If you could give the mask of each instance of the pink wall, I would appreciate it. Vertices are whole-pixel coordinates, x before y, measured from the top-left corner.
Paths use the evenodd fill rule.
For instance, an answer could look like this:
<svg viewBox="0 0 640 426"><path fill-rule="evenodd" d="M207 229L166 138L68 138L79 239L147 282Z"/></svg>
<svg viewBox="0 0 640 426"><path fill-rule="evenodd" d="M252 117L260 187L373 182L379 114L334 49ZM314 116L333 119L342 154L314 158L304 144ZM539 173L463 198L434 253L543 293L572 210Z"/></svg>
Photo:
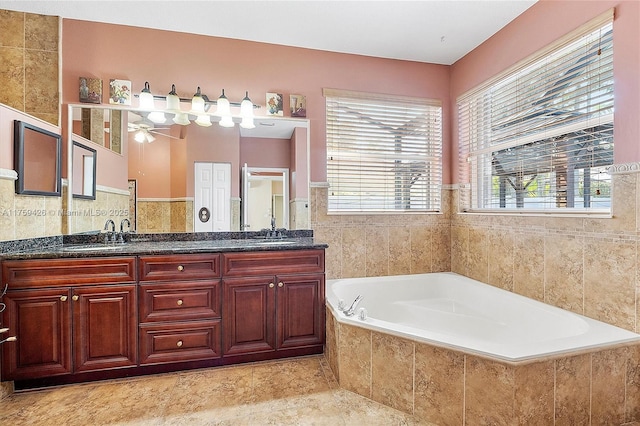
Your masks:
<svg viewBox="0 0 640 426"><path fill-rule="evenodd" d="M622 163L640 161L640 77L640 1L586 1L540 0L503 29L477 48L451 66L451 75L452 129L457 129L457 116L455 112L455 101L457 97L537 51L609 9L615 7L614 31L615 149L615 163ZM455 130L452 135L452 156L451 170L457 170L455 154L457 150L458 138ZM457 171L452 176L454 182L458 181Z"/></svg>
<svg viewBox="0 0 640 426"><path fill-rule="evenodd" d="M129 163L129 179L133 179L137 180L137 194L138 198L171 198L171 143L169 138L159 137L152 143L137 143L131 135L128 159ZM100 169L103 165L98 157L98 169ZM126 177L126 169L124 174Z"/></svg>
<svg viewBox="0 0 640 426"><path fill-rule="evenodd" d="M62 33L63 104L78 102L78 76L102 77L105 88L111 78L131 79L134 92L139 92L147 80L153 92L166 94L174 83L181 97L191 97L198 85L211 98L217 97L223 88L231 101L240 101L247 89L254 103L264 106L257 114L264 114L265 92L285 93L285 112L289 109L289 94L302 94L307 96L307 111L311 126L311 181L326 181L325 115L322 88L326 87L440 99L443 103L444 122L449 123L449 67L438 65L343 54L181 33L64 19ZM444 161L449 162L450 126L444 126Z"/></svg>
<svg viewBox="0 0 640 426"><path fill-rule="evenodd" d="M247 163L249 167L264 167L287 168L291 168L291 141L287 139L251 138L241 138L240 149L240 165Z"/></svg>

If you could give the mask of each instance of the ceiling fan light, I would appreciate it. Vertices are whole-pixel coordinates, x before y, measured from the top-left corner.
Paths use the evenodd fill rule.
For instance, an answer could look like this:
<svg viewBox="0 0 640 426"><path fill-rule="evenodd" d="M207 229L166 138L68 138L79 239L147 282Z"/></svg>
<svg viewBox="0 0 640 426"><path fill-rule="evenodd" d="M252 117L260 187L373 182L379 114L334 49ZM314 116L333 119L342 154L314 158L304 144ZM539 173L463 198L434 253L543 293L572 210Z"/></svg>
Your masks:
<svg viewBox="0 0 640 426"><path fill-rule="evenodd" d="M146 111L155 109L154 100L152 93L150 91L150 87L148 82L145 82L144 87L140 94L139 99L139 108Z"/></svg>
<svg viewBox="0 0 640 426"><path fill-rule="evenodd" d="M234 123L231 116L229 115L225 115L227 116L222 116L220 122L219 120L219 125L223 127L228 127L226 128L234 127Z"/></svg>
<svg viewBox="0 0 640 426"><path fill-rule="evenodd" d="M150 133L148 131L145 136L146 141L149 143L151 143L157 139Z"/></svg>
<svg viewBox="0 0 640 426"><path fill-rule="evenodd" d="M166 122L166 117L164 113L159 111L154 111L150 113L149 113L147 117L150 121L157 124L161 124Z"/></svg>
<svg viewBox="0 0 640 426"><path fill-rule="evenodd" d="M203 97L202 96L201 91L199 86L197 90L192 99L191 113L195 115L200 115L205 113L205 102Z"/></svg>
<svg viewBox="0 0 640 426"><path fill-rule="evenodd" d="M179 112L174 116L173 121L175 123L181 125L189 125L190 123L189 119L187 114L183 112Z"/></svg>
<svg viewBox="0 0 640 426"><path fill-rule="evenodd" d="M175 90L175 86L176 85L172 84L172 89L169 93L166 98L166 106L167 112L175 113L176 114L180 112L180 99Z"/></svg>
<svg viewBox="0 0 640 426"><path fill-rule="evenodd" d="M196 119L195 122L197 124L204 127L208 127L212 125L210 118L210 116L206 114L199 114Z"/></svg>
<svg viewBox="0 0 640 426"><path fill-rule="evenodd" d="M145 136L143 131L141 130L139 130L139 131L135 133L134 138L136 142L143 143L145 140Z"/></svg>
<svg viewBox="0 0 640 426"><path fill-rule="evenodd" d="M252 129L256 127L254 121L253 117L242 117L242 120L239 126L245 129Z"/></svg>
<svg viewBox="0 0 640 426"><path fill-rule="evenodd" d="M231 115L230 104L228 99L225 95L224 90L223 88L221 96L218 98L217 102L217 106L216 115L223 117Z"/></svg>

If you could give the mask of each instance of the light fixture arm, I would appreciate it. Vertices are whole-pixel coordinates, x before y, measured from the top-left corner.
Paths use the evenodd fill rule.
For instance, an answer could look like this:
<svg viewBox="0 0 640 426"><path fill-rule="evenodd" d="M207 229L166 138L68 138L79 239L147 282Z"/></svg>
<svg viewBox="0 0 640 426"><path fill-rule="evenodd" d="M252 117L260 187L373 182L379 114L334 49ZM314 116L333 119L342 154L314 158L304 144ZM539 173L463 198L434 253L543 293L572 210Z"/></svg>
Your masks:
<svg viewBox="0 0 640 426"><path fill-rule="evenodd" d="M210 100L206 95L202 94L200 95L204 100L206 106L217 105L217 100ZM166 101L166 96L160 95L153 95L154 100L161 100ZM184 98L180 97L179 99L181 103L182 102L190 103L192 100L192 98ZM241 107L241 102L230 102L230 107ZM260 109L262 106L254 104L253 107L255 109ZM134 98L139 98L139 94L134 94Z"/></svg>

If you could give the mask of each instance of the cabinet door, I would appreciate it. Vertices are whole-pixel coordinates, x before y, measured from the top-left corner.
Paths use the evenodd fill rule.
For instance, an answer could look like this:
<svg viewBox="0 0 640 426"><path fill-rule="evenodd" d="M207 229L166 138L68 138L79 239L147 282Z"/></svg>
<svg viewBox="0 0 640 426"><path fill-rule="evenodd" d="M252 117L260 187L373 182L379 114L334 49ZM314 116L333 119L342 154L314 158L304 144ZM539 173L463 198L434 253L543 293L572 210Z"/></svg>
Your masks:
<svg viewBox="0 0 640 426"><path fill-rule="evenodd" d="M54 289L26 290L9 291L2 300L6 305L6 309L3 315L3 324L10 329L9 335L15 335L18 339L14 342L5 342L2 346L2 380L17 380L38 378L71 373L71 346L70 289L66 288Z"/></svg>
<svg viewBox="0 0 640 426"><path fill-rule="evenodd" d="M83 287L74 288L72 297L73 309L75 368L76 372L135 366L137 362L137 329L136 306L136 285L131 285L113 286Z"/></svg>
<svg viewBox="0 0 640 426"><path fill-rule="evenodd" d="M312 345L323 344L325 336L324 281L324 274L298 274L296 275L278 275L277 280L277 335L278 349L285 349Z"/></svg>
<svg viewBox="0 0 640 426"><path fill-rule="evenodd" d="M249 278L235 278L223 280L223 306L224 356L271 351L275 350L275 288L274 277L253 277Z"/></svg>

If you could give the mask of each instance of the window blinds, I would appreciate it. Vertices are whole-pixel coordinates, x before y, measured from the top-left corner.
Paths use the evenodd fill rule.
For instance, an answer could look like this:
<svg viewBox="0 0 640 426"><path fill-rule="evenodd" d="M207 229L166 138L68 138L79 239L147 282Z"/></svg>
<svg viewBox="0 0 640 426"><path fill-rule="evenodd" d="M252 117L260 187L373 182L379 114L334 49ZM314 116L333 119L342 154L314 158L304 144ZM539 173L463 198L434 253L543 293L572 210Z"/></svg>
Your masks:
<svg viewBox="0 0 640 426"><path fill-rule="evenodd" d="M460 179L462 186L461 199L466 209L507 209L560 210L565 209L610 210L611 178L605 168L613 163L613 121L614 103L613 80L613 42L612 11L585 25L579 35L574 34L478 89L458 99Z"/></svg>
<svg viewBox="0 0 640 426"><path fill-rule="evenodd" d="M326 105L327 175L329 185L329 211L340 212L439 211L440 205L442 178L442 108L440 102L418 98L400 97L325 89Z"/></svg>

